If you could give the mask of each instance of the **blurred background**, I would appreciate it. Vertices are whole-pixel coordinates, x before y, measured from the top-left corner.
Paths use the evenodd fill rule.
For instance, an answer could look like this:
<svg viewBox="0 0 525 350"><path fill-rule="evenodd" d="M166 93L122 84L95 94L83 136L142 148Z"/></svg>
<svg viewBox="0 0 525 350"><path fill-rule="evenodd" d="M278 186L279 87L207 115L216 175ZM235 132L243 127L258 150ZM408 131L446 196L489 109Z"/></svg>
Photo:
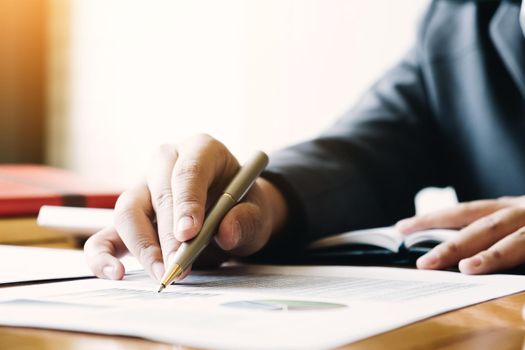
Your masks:
<svg viewBox="0 0 525 350"><path fill-rule="evenodd" d="M196 132L207 132L222 141L242 160L254 149L271 151L315 135L341 115L386 69L395 64L414 40L417 21L428 2L420 0L391 1L387 0L193 0L0 0L0 163L36 162L67 168L92 178L125 187L140 179L146 170L151 153L160 143L177 143Z"/></svg>

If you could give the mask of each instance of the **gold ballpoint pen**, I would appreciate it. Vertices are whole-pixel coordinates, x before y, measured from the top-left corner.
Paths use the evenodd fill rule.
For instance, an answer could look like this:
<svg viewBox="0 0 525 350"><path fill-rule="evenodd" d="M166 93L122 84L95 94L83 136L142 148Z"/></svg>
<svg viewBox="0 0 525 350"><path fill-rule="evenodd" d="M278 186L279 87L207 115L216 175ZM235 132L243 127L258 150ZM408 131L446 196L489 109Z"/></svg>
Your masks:
<svg viewBox="0 0 525 350"><path fill-rule="evenodd" d="M176 252L169 266L161 280L161 285L158 291L159 293L187 270L208 244L215 233L220 223L229 210L239 202L249 190L268 163L268 157L265 153L258 151L242 166L209 212L200 231L194 238L187 242L183 242Z"/></svg>

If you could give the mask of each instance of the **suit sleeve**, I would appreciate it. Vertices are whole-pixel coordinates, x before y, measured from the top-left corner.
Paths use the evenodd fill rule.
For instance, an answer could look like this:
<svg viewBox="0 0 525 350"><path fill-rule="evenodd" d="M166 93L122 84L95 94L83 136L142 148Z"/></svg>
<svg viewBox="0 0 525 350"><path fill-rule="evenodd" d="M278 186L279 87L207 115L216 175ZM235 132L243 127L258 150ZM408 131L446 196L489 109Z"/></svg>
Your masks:
<svg viewBox="0 0 525 350"><path fill-rule="evenodd" d="M287 231L293 232L293 239L304 243L324 236L355 229L395 224L397 220L414 214L414 196L421 188L432 185L444 185L439 151L440 143L439 131L433 121L426 95L417 49L413 49L403 59L370 89L356 106L345 114L333 125L315 139L285 149L271 155L270 164L263 176L279 188L287 199L291 214Z"/></svg>

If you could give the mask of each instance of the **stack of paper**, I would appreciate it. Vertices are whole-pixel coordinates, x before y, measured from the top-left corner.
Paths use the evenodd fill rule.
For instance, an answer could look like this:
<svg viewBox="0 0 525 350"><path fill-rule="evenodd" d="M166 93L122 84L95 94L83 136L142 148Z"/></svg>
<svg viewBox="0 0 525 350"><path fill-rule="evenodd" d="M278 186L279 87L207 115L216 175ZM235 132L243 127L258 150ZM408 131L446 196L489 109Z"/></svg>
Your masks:
<svg viewBox="0 0 525 350"><path fill-rule="evenodd" d="M73 250L14 246L4 245L0 245L0 285L22 282L51 280L94 276L86 264L83 252L79 250ZM129 257L124 257L123 262L127 272L142 270L141 266L136 259Z"/></svg>
<svg viewBox="0 0 525 350"><path fill-rule="evenodd" d="M468 276L451 272L371 267L297 267L237 266L211 271L194 273L182 282L168 287L162 294L157 293L157 282L142 274L128 275L124 281L113 281L92 279L0 289L0 324L126 335L203 348L254 349L315 349L336 347L408 324L447 311L525 290L525 277L501 275L481 276Z"/></svg>

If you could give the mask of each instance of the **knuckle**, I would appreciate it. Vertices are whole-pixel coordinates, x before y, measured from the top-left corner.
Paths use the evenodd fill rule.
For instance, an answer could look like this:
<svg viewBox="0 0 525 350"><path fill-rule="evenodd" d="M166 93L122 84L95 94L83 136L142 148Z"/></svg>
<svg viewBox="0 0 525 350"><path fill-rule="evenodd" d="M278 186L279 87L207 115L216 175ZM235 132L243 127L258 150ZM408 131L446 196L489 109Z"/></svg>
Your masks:
<svg viewBox="0 0 525 350"><path fill-rule="evenodd" d="M201 163L196 160L184 160L177 163L177 164L174 170L174 174L175 178L181 181L198 177L203 174L203 167Z"/></svg>
<svg viewBox="0 0 525 350"><path fill-rule="evenodd" d="M169 232L159 233L159 237L164 247L165 244L166 245L171 247L177 245L179 242L175 237L172 231L167 231Z"/></svg>
<svg viewBox="0 0 525 350"><path fill-rule="evenodd" d="M132 220L138 216L139 214L137 209L133 207L129 206L125 206L121 207L115 208L114 221L115 228L119 231L123 224Z"/></svg>
<svg viewBox="0 0 525 350"><path fill-rule="evenodd" d="M161 191L160 193L156 194L153 203L155 203L155 205L157 210L162 209L168 209L172 208L173 204L173 196L171 192L172 191Z"/></svg>
<svg viewBox="0 0 525 350"><path fill-rule="evenodd" d="M444 243L441 247L440 251L440 255L447 256L456 256L460 255L461 251L461 246L457 242L451 241L450 242Z"/></svg>
<svg viewBox="0 0 525 350"><path fill-rule="evenodd" d="M184 191L179 194L173 197L172 199L174 207L179 211L186 212L191 212L195 210L200 207L200 202L196 194L195 194L190 191Z"/></svg>
<svg viewBox="0 0 525 350"><path fill-rule="evenodd" d="M206 143L214 139L212 136L207 133L199 133L195 135L194 134L193 141L197 142L201 142Z"/></svg>
<svg viewBox="0 0 525 350"><path fill-rule="evenodd" d="M207 152L211 152L216 155L225 154L226 148L224 144L215 138L209 135L210 134L198 134L192 141L201 147L199 148L206 150Z"/></svg>
<svg viewBox="0 0 525 350"><path fill-rule="evenodd" d="M150 262L154 261L159 254L159 247L150 241L149 241L145 239L139 239L136 243L136 249L138 253L139 257L138 255L139 260L143 261Z"/></svg>
<svg viewBox="0 0 525 350"><path fill-rule="evenodd" d="M226 149L226 148L223 143L219 141L216 139L211 139L208 144L209 147L219 154L221 154L225 153Z"/></svg>
<svg viewBox="0 0 525 350"><path fill-rule="evenodd" d="M157 147L156 153L160 159L168 159L172 158L177 155L176 147L175 145L169 144L162 144Z"/></svg>
<svg viewBox="0 0 525 350"><path fill-rule="evenodd" d="M178 219L184 216L190 217L196 222L201 222L202 218L204 214L204 207L195 202L185 202L175 206L175 219L176 223Z"/></svg>
<svg viewBox="0 0 525 350"><path fill-rule="evenodd" d="M486 258L494 261L498 261L502 260L504 255L503 254L500 250L496 249L490 249L486 251L483 254Z"/></svg>
<svg viewBox="0 0 525 350"><path fill-rule="evenodd" d="M501 218L498 217L493 215L490 215L480 219L479 225L481 226L490 233L494 233L498 232L501 228L503 223Z"/></svg>
<svg viewBox="0 0 525 350"><path fill-rule="evenodd" d="M185 148L188 147L198 147L199 149L207 147L208 144L214 140L214 138L210 135L206 133L199 133L194 135L185 141L182 146Z"/></svg>

